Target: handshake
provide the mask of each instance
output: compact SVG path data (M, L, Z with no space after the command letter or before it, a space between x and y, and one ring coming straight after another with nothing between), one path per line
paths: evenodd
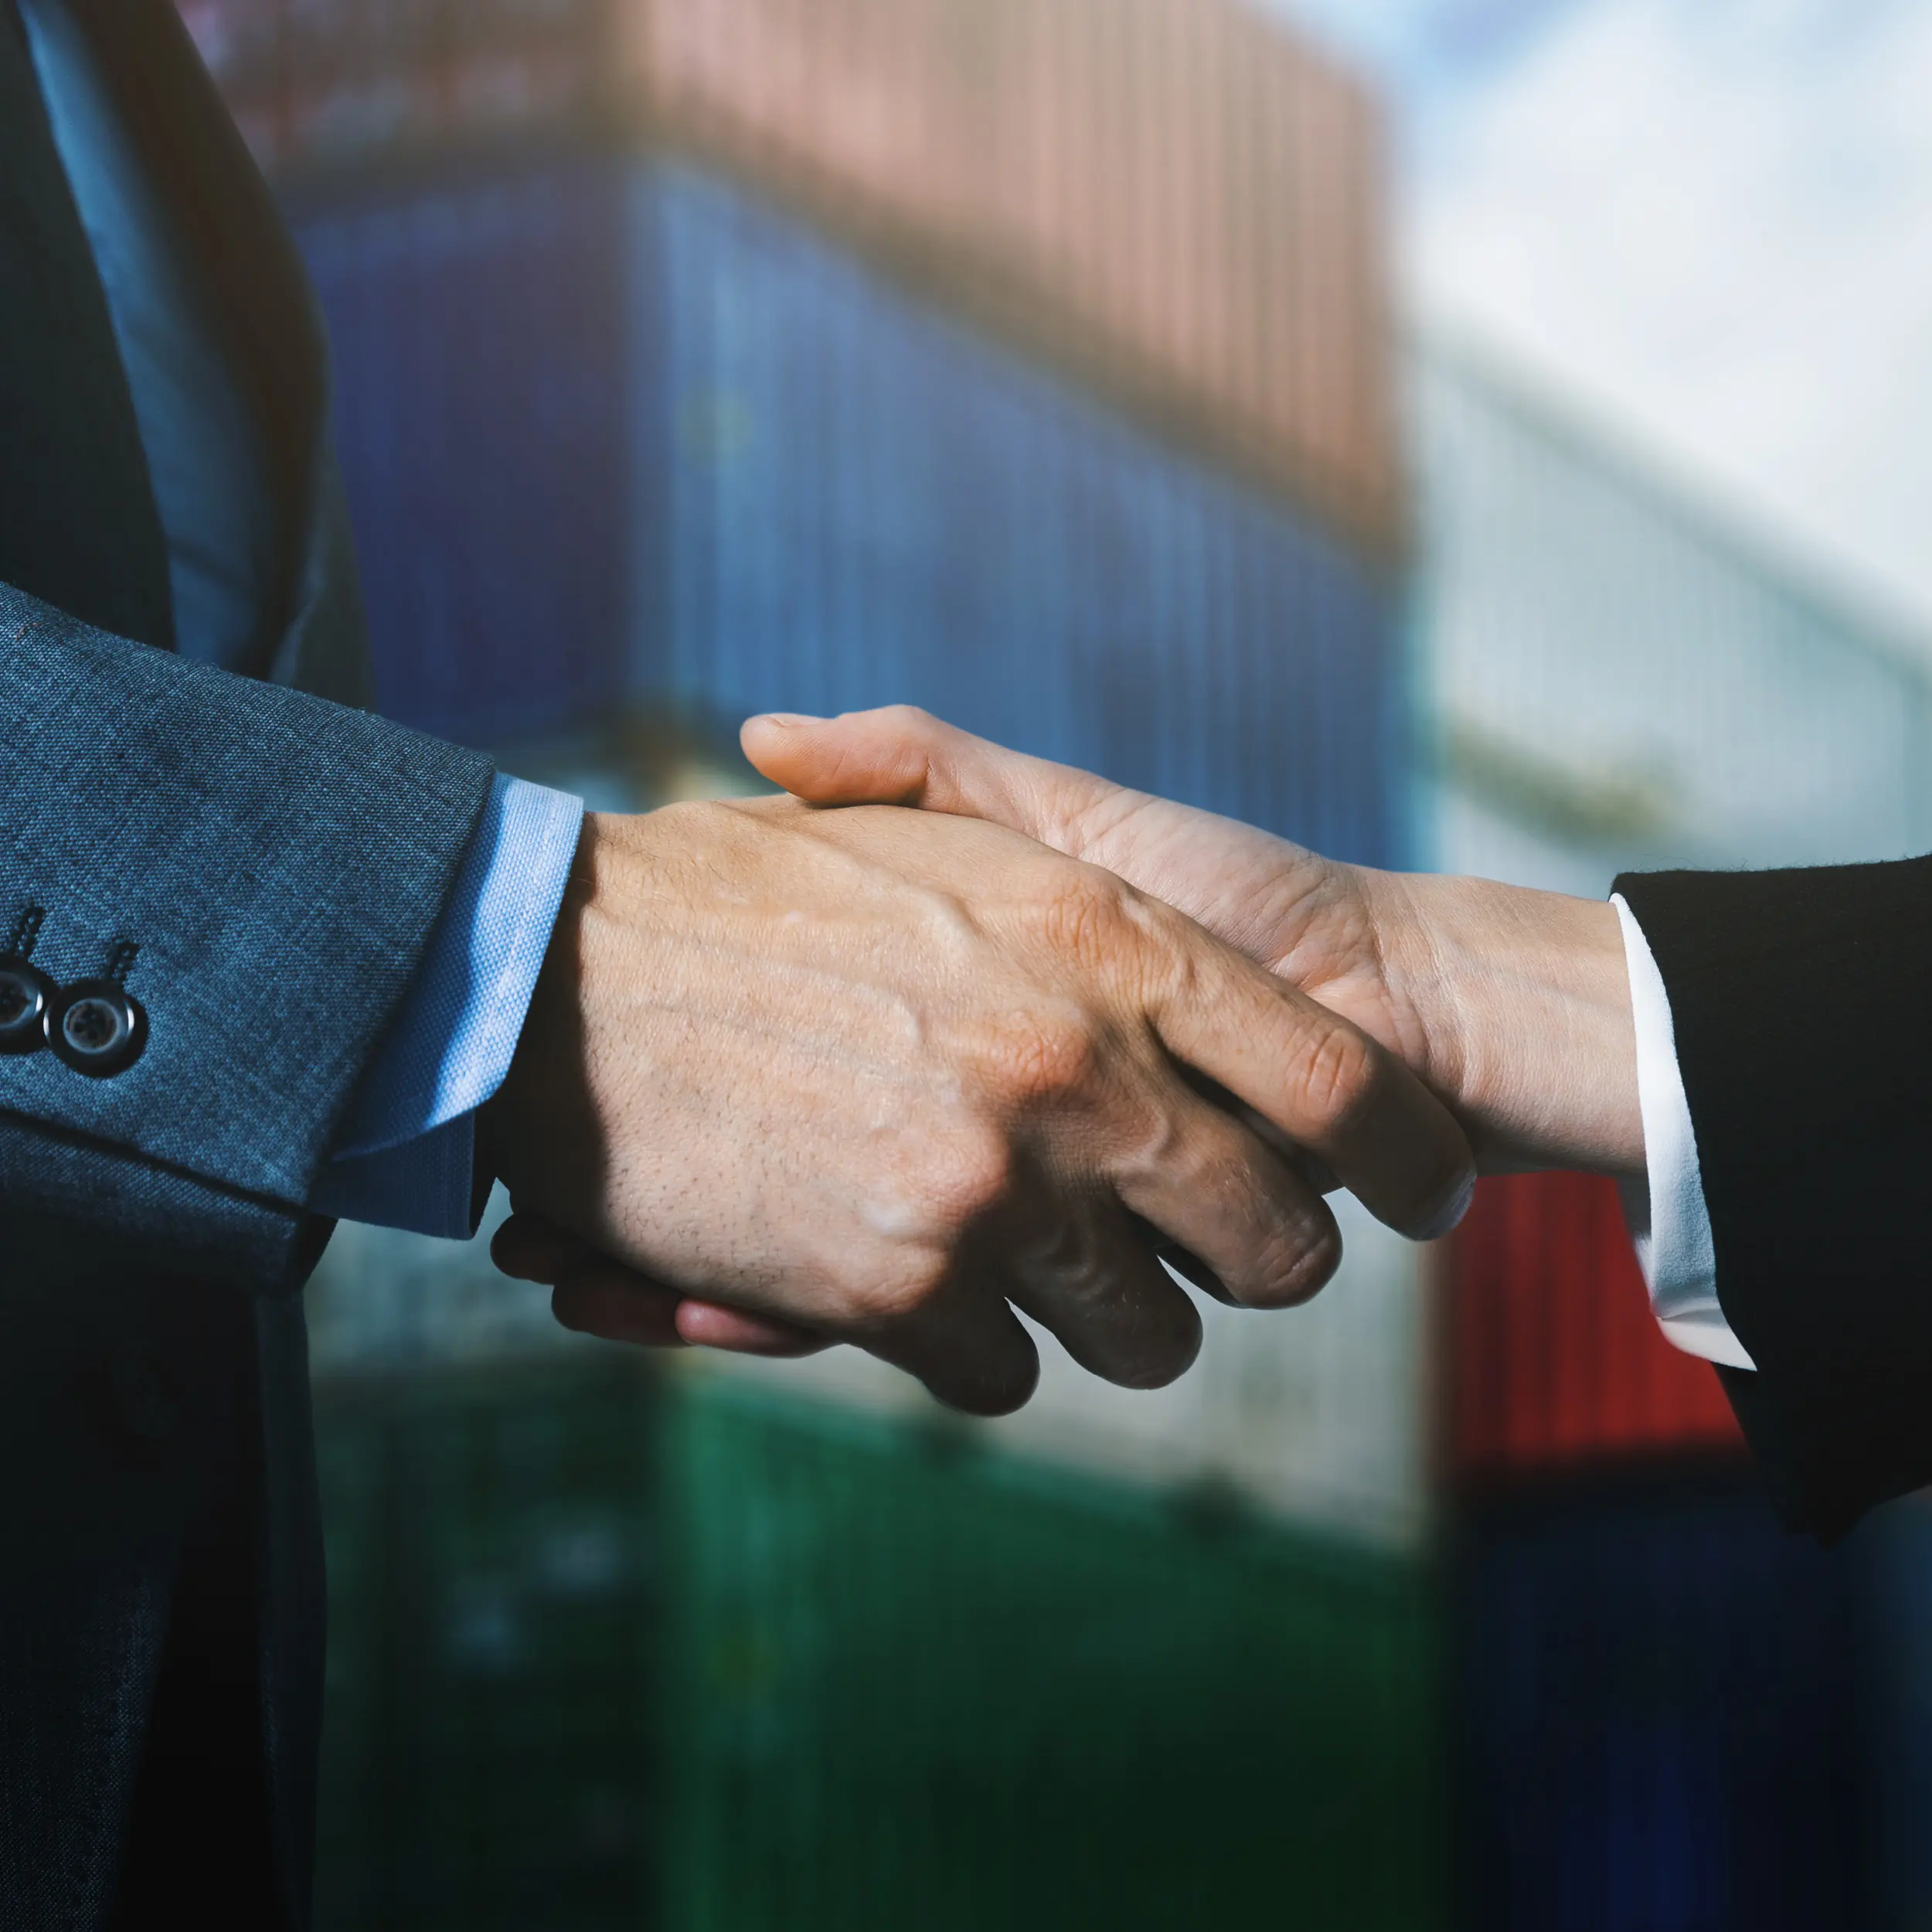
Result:
M478 1119L478 1166L508 1185L515 1211L494 1248L505 1272L553 1286L561 1321L614 1340L790 1355L845 1342L900 1366L954 1407L998 1415L1027 1400L1039 1365L1017 1309L1050 1331L1087 1370L1124 1386L1159 1386L1185 1372L1200 1345L1198 1313L1161 1261L1213 1296L1254 1309L1298 1304L1330 1279L1342 1247L1323 1193L1344 1186L1391 1227L1428 1240L1456 1224L1480 1172L1554 1166L1642 1171L1634 1039L1619 923L1613 906L1475 881L1380 873L1334 863L1253 828L986 744L913 710L892 709L828 721L765 716L744 728L751 761L791 797L588 818L559 923L507 1083Z

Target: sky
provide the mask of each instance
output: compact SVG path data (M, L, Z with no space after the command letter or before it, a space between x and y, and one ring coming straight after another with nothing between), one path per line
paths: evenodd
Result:
M1380 78L1397 111L1402 270L1417 311L1497 347L1785 544L1806 566L1902 620L1932 655L1932 0L1269 0Z

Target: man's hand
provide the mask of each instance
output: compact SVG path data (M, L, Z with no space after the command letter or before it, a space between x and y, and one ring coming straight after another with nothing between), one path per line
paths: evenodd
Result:
M1467 1141L1447 1114L1389 1053L1178 913L1110 876L992 825L882 808L822 812L778 800L679 808L639 818L592 817L509 1080L479 1122L479 1156L508 1184L518 1216L498 1239L503 1266L556 1284L562 1319L622 1339L702 1339L781 1352L811 1340L849 1340L906 1368L956 1406L994 1414L1026 1400L1038 1362L1015 1307L1042 1322L1092 1372L1129 1386L1163 1383L1187 1368L1199 1343L1196 1311L1155 1260L1157 1245L1197 1259L1238 1302L1262 1308L1304 1301L1333 1272L1340 1242L1328 1208L1283 1150L1304 1148L1391 1224L1420 1235L1449 1224L1464 1206L1473 1176Z
M751 761L777 785L821 805L887 801L992 821L1111 872L1175 908L1379 1040L1417 1073L1458 1114L1486 1172L1553 1166L1635 1174L1644 1166L1634 1032L1619 923L1611 906L1473 879L1387 874L1332 862L1253 828L992 745L907 707L825 720L769 716L751 719L743 736Z

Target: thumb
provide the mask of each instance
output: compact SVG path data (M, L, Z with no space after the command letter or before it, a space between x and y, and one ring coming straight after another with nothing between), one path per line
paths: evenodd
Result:
M753 717L742 728L741 742L747 758L764 777L810 803L828 806L869 803L906 805L995 822L1073 855L1081 855L1083 821L1121 789L1091 774L1010 750L950 726L915 707L900 706L825 719L778 713Z

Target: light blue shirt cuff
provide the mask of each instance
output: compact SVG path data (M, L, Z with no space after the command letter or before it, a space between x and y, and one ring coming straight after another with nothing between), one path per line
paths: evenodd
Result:
M474 1114L470 1113L393 1148L363 1157L335 1157L325 1165L311 1196L310 1207L328 1217L447 1239L467 1240L475 1232L474 1174Z
M403 1004L355 1096L309 1203L319 1214L448 1238L468 1239L473 1233L474 1112L495 1094L507 1074L557 916L580 835L583 807L577 798L498 775L457 879Z

